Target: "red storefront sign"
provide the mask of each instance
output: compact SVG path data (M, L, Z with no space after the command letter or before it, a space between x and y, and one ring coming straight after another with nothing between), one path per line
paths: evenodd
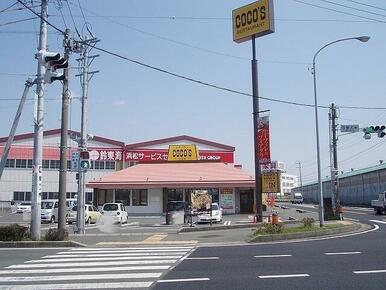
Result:
M258 132L258 139L259 157L259 161L260 165L263 165L271 162L270 153L270 148L269 127L269 116L259 117Z
M128 161L151 162L168 162L168 150L159 149L155 149L147 150L127 150L125 153L125 160ZM199 150L199 161L214 161L228 163L233 163L234 159L233 152L217 151L209 151Z
M90 153L90 159L96 161L123 161L123 153L124 151L120 148L106 148L100 149L102 148L87 148Z

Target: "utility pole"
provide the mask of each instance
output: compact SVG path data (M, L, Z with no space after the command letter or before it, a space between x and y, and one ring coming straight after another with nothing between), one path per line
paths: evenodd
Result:
M303 196L303 191L302 176L302 171L301 162L299 161L297 162L298 166L297 168L299 169L299 174L300 180L301 192Z
M78 143L79 147L80 155L82 155L81 151L82 152L87 151L87 143L89 136L87 133L88 111L87 113L88 103L88 84L90 79L89 76L91 73L91 78L97 71L89 72L89 66L95 57L100 55L89 56L89 52L92 47L91 45L99 41L100 40L94 39L88 39L86 36L83 42L83 51L81 60L82 62L82 74L76 76L81 76L82 94L82 100L81 123L81 131L80 138ZM85 222L84 218L85 200L85 182L86 172L87 168L82 168L79 163L78 177L79 175L78 184L77 209L77 230L78 234L85 234Z
M45 67L38 61L36 84L37 104L36 120L34 120L34 141L33 164L32 182L31 213L31 235L34 240L40 240L41 210L42 179L42 163L43 141L44 110L44 83ZM48 10L48 0L42 0L40 18L41 16L40 27L39 44L38 51L46 51L47 47L47 23L46 25Z
M70 100L69 81L69 67L64 68L64 75L62 95L62 107L61 130L60 155L59 185L59 197L58 220L58 228L60 239L63 240L66 227L66 190L67 168L67 162L68 130L69 104ZM65 32L65 36L63 44L65 49L64 54L64 59L68 62L72 47L71 46L70 30L66 28Z
M337 118L336 107L333 102L330 107L329 117L331 126L331 181L332 203L333 209L336 216L339 216L338 211L340 204L338 188L338 182L337 177L338 171L337 148L337 129L336 120Z

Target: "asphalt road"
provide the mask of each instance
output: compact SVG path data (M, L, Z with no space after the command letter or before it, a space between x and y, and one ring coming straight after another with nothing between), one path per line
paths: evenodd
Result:
M386 279L386 221L385 216L375 216L371 209L346 208L345 218L376 225L372 231L358 235L350 235L342 238L324 239L316 241L284 242L273 244L261 244L246 246L200 247L160 279L153 287L157 290L166 289L170 290L175 289L385 289ZM306 205L295 207L316 212L315 208Z

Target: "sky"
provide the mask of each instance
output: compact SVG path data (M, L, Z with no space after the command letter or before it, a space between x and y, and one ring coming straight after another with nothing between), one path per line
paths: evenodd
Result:
M318 105L327 107L333 102L338 108L338 124L358 124L360 128L372 125L386 125L385 73L386 29L386 3L381 0L359 1L341 0L332 1L318 0L274 0L275 32L256 39L259 96L275 100L260 99L260 110L269 110L270 128L271 159L285 162L287 173L299 175L298 162L301 163L303 183L315 181L317 177L316 144L312 60L315 53L326 44L339 39L366 35L372 38L366 43L353 40L336 43L323 50L316 59ZM252 1L220 0L203 1L169 0L158 1L154 0L49 0L49 22L62 30L70 28L74 39L92 35L100 40L97 46L135 61L199 81L248 94L252 92L251 70L252 42L235 43L232 36L232 10ZM236 147L235 163L243 165L243 170L254 173L252 97L207 86L176 77L94 50L90 54L99 54L89 70L98 70L89 83L88 104L88 129L92 134L129 143L133 143L181 135L188 135ZM27 77L36 75L37 62L34 56L38 46L39 19L32 19L35 15L14 0L0 0L0 136L8 136ZM378 138L374 133L370 140L365 140L362 131L352 134L338 133L338 162L340 172L376 165L385 158L385 138ZM55 82L45 87L44 130L59 128L61 113L61 83ZM70 129L80 130L81 91L76 60L80 55L75 53L71 55L70 88L72 95ZM318 108L322 177L328 176L330 171L328 108ZM31 90L16 133L33 132L33 90ZM62 35L48 26L48 49L54 52L63 52ZM40 1L23 0L36 11L40 13ZM279 101L293 102L301 105L287 104Z

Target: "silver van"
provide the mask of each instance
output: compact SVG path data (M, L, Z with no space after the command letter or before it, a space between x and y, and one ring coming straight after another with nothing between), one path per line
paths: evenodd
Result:
M58 221L58 199L48 199L46 200L42 200L41 203L41 221L43 222L47 222L54 223ZM68 210L77 204L77 200L75 199L66 199L66 211Z

